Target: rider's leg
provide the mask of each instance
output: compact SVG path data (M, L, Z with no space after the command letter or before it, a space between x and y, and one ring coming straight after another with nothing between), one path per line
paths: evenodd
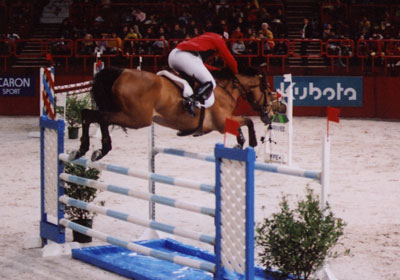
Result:
M175 70L183 72L188 76L193 77L200 82L200 86L194 95L188 96L183 100L183 104L188 111L194 116L194 109L196 102L201 100L201 102L209 97L213 94L212 91L216 87L216 83L214 79L211 74L205 66L200 56L190 52L182 51L178 49L174 49L170 54L168 58L168 62L170 67ZM210 106L214 103L207 102ZM214 100L213 98L210 99Z

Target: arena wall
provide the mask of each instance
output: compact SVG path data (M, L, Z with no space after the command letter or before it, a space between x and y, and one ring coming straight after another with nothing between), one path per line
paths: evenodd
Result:
M400 111L397 106L400 102L400 95L398 91L400 87L400 79L396 77L371 77L363 76L363 105L360 107L341 107L341 117L360 118L400 119ZM39 116L39 109L40 105L39 94L39 76L37 73L36 77L35 88L36 88L34 96L20 96L16 95L10 96L0 94L0 115L11 116ZM294 105L294 116L326 116L326 107L302 107ZM90 79L91 75L73 75L55 75L56 85L81 82ZM240 101L235 113L238 114L253 115L255 114L247 104ZM270 84L274 89L273 77L269 77Z

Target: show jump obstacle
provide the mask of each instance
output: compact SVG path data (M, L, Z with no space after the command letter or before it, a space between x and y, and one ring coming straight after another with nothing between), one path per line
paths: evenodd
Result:
M321 171L312 171L289 166L255 162L255 154L252 148L242 150L225 148L221 145L216 145L214 155L207 155L169 148L154 147L154 137L152 133L149 149L149 171L142 171L103 162L92 162L86 159L78 159L72 163L147 180L150 184L148 192L111 184L103 183L64 173L63 162L69 162L68 155L64 154L64 121L56 116L54 92L54 69L46 69L41 77L42 88L40 129L41 139L41 211L40 236L44 245L49 241L61 244L66 242L65 229L70 229L103 241L112 245L81 248L72 250L72 257L132 279L199 279L265 279L267 276L263 270L254 267L254 174L255 170L307 178L317 180L321 185L321 207L326 203L329 178L329 149L328 140L324 138L322 166ZM133 242L93 229L82 226L63 217L65 204L138 225L211 245L215 248L212 253L184 244L172 239L156 239ZM148 201L150 206L149 220L93 204L77 200L64 195L64 181L92 187L97 189ZM207 161L215 164L215 186L181 178L176 178L154 173L155 157L157 153L162 153ZM156 221L155 203L213 217L215 226L215 236L197 232ZM215 208L198 205L171 197L155 195L155 182L201 191L215 195ZM70 89L69 85L58 90ZM78 93L73 90L67 94Z
M183 179L175 178L100 162L91 162L86 159L78 159L73 163L98 169L188 188L196 191L215 192L215 209L199 206L172 198L155 195L124 187L99 182L63 173L63 162L68 162L68 155L63 154L64 124L62 120L51 120L42 116L40 121L41 131L41 212L40 235L44 242L49 240L59 243L65 243L65 227L114 245L76 249L72 251L73 257L133 279L177 279L182 276L186 279L264 279L263 271L254 269L254 172L255 154L252 148L244 150L223 148L220 144L215 147L215 159L216 185L214 186ZM194 232L152 220L146 220L113 210L70 198L65 195L63 189L64 182L72 182L115 193L134 197L215 217L215 236ZM63 208L66 204L158 230L214 245L214 254L182 244L171 239L164 239L136 242L132 242L92 229L77 224L64 218ZM139 253L134 255L131 251Z
M40 70L40 112L41 116L46 116L50 119L56 119L57 115L57 107L63 108L63 119L65 119L65 109L67 96L74 95L88 94L91 90L92 80L80 82L78 83L55 86L55 67L41 67ZM104 68L104 62L99 61L94 63L93 68L93 75L94 75Z

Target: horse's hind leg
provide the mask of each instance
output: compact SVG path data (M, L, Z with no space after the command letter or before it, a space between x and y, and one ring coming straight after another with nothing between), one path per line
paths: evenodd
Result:
M105 116L107 113L102 112L94 110L84 109L81 114L82 114L82 131L81 144L79 150L72 151L69 156L69 159L72 160L79 158L86 154L89 149L90 143L89 129L91 123L99 123L102 135L102 149L94 152L92 156L92 161L97 160L103 157L111 150L111 139L108 130L108 123Z
M93 110L85 109L81 111L82 125L82 133L81 140L80 138L81 144L79 150L75 150L70 153L69 155L69 159L72 160L79 158L85 155L86 153L89 149L90 142L89 133L89 128L91 123L93 122L97 122L97 120L93 117L95 116L94 112L96 112Z
M91 159L92 161L96 161L104 157L112 148L111 142L112 143L108 128L109 124L106 120L104 115L103 113L100 117L100 121L99 121L102 138L101 143L102 141L102 148L97 150L92 153Z

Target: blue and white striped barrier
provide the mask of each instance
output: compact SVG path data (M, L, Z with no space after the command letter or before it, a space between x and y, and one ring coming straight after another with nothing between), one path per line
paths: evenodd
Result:
M115 218L120 220L129 222L153 229L180 236L199 241L213 245L215 244L215 236L211 236L204 234L180 228L163 223L158 222L149 220L142 219L135 216L98 206L92 203L88 203L68 197L64 195L59 198L59 201L67 205L70 205L81 209L100 214Z
M168 261L174 263L180 264L184 266L190 267L214 273L216 270L216 264L209 262L196 260L171 254L161 251L142 246L135 243L120 239L115 237L80 225L65 219L61 219L60 224L75 231L79 232L85 235L104 241L108 243L134 251L146 256L150 256L159 259Z
M178 186L196 190L199 190L211 193L215 193L215 186L210 185L191 180L167 176L149 172L134 169L106 163L100 162L92 162L84 158L80 158L72 162L82 166L94 168L100 170L104 170L141 179L150 180L161 183ZM67 154L60 154L59 159L65 162L69 162Z
M112 184L107 184L103 183L93 180L65 173L60 173L60 179L66 182L74 183L80 185L91 187L99 190L112 192L119 194L133 197L161 204L168 206L190 211L197 213L204 214L213 217L215 216L215 209L210 208L196 205L196 204L181 201L167 197L134 190L130 188L120 186Z

